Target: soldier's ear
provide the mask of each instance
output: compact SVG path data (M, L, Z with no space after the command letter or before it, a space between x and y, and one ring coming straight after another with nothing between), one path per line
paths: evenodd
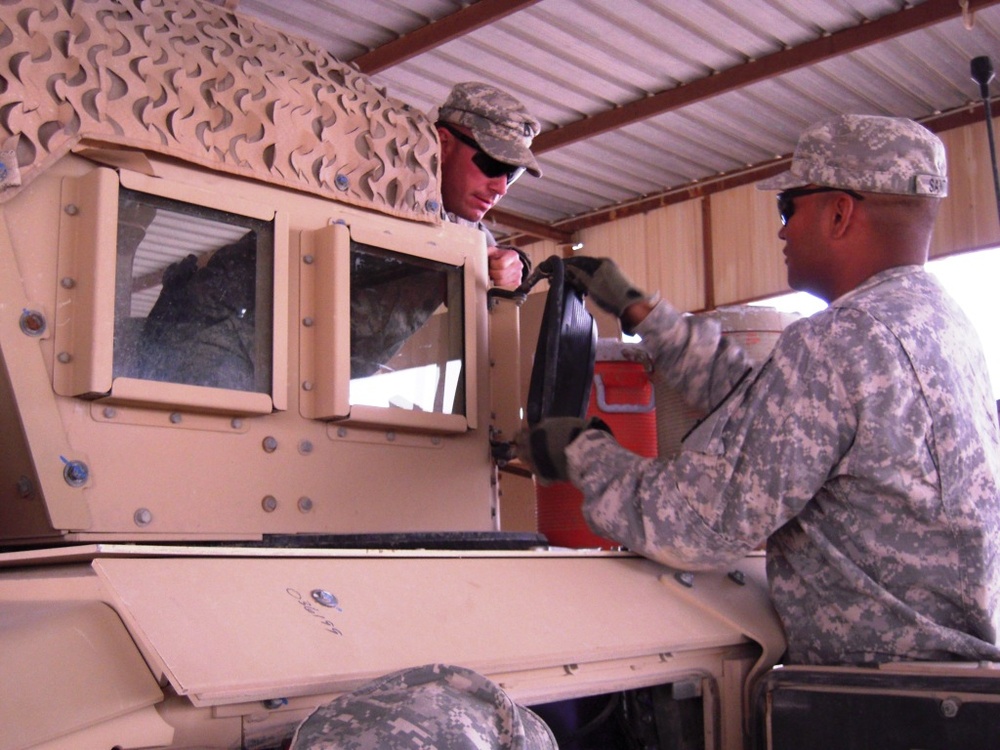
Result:
M441 151L442 159L453 148L456 140L452 134L445 128L441 126L436 126L437 131L441 145Z
M847 232L855 217L856 200L846 194L834 193L828 206L831 236L835 239L841 239Z

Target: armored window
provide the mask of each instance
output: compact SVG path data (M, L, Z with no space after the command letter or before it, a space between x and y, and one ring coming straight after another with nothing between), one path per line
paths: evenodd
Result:
M463 272L462 268L427 259L404 255L362 243L352 242L350 263L351 358L350 404L448 414L464 414Z
M128 172L99 168L83 177L67 181L64 191L66 204L74 207L63 220L70 242L60 250L60 276L80 281L60 288L61 348L66 351L55 377L57 391L65 395L100 397L123 403L237 413L267 413L285 405L285 335L281 335L286 301L285 280L275 278L287 255L287 229L276 211L189 186Z
M353 219L351 224L336 222L303 236L303 258L300 300L303 325L301 358L303 414L309 417L432 432L462 432L477 425L477 317L475 307L482 234L452 226L430 227L374 216Z
M270 394L272 383L272 353L273 223L146 194L123 188L119 195L113 377L125 377Z

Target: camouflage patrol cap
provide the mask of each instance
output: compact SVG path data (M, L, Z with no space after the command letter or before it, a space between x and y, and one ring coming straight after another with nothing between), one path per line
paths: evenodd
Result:
M530 710L516 705L496 683L468 668L441 664L431 664L406 669L378 678L355 691L317 708L296 730L289 750L413 750L417 748L435 748L439 750L467 750L486 748L509 750L557 750L557 744L547 725Z
M784 190L811 184L867 192L934 197L945 197L947 193L947 169L944 145L938 137L914 121L904 118L849 114L835 117L813 124L801 134L792 159L790 170L756 184L760 190Z
M540 132L540 124L526 110L522 103L506 92L481 82L464 82L454 86L445 102L438 109L437 121L465 126L469 128L474 138L485 153L503 163L523 167L536 177L540 177L542 173L530 149L533 138Z

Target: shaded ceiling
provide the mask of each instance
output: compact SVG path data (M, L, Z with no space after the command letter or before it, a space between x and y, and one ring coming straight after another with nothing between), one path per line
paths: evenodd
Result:
M480 80L510 91L542 122L542 132L533 145L545 176L521 178L488 217L499 236L569 240L576 229L756 178L775 170L793 149L799 132L810 123L834 114L853 112L912 117L937 130L983 119L981 91L970 75L970 59L988 55L1000 67L1000 0L542 0L297 0L218 0L270 26L312 40L341 60L354 62L391 96L430 112L458 81Z

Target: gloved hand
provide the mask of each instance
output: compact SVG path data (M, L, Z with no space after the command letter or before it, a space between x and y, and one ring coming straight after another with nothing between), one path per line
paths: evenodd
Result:
M515 440L518 456L530 466L534 474L545 484L568 479L568 468L565 453L566 447L586 429L601 429L611 434L611 428L596 416L586 420L574 417L550 417L542 420L533 427L521 430Z
M596 304L606 311L620 318L627 307L648 297L644 292L635 287L610 258L599 258L584 256L578 256L564 260L566 278L569 282L588 293Z

